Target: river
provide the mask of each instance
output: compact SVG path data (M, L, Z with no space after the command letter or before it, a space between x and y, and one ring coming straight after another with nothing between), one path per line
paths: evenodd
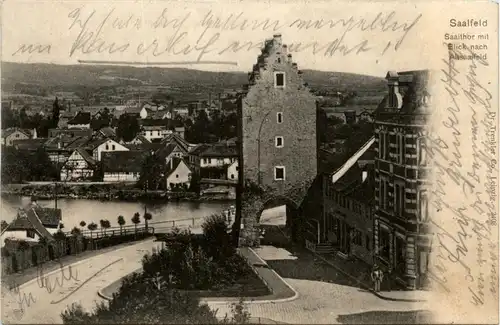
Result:
M132 225L131 219L135 212L139 212L143 216L145 208L145 203L135 202L104 201L80 199L58 199L58 206L62 211L62 222L64 225L64 231L69 231L75 226L79 227L80 222L84 220L86 224L93 222L99 225L100 219L106 219L110 221L112 227L118 226L117 217L120 215L124 216L127 225ZM193 218L200 218L219 213L236 203L229 201L199 202L188 202L184 201L176 202L171 202L163 203L147 203L147 211L151 213L153 217L151 223L155 222ZM0 201L1 205L0 211L2 220L9 222L13 220L17 214L17 210L21 205L22 198L18 196L2 196ZM43 207L55 207L54 200L38 200L37 203Z

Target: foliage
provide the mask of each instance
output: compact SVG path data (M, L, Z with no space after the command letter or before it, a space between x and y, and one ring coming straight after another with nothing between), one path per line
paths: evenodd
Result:
M91 232L97 230L98 226L98 225L93 222L91 222L87 227Z
M157 190L165 187L165 165L164 161L155 153L151 153L146 156L142 163L141 167L140 176L138 181L137 186L142 189Z
M133 115L129 114L122 114L119 118L117 122L117 126L116 133L118 138L124 140L122 141L128 142L134 139L139 132L140 128L137 117Z
M100 112L100 116L99 114L98 118L92 117L91 124L90 122L91 128L95 131L99 130L102 128L109 126L111 122L111 117L112 117L108 108L106 107L101 111Z
M231 304L231 310L233 315L232 322L236 324L248 324L250 321L250 314L248 311L247 307L246 307L242 298L241 297L237 304L236 302Z
M30 248L30 244L25 240L20 240L22 241L19 241L18 245L18 249L21 251L25 251L29 249Z
M201 179L199 173L195 173L197 172L194 173L193 172L190 180L190 184L189 191L194 193L199 194L201 189L200 183Z
M52 126L53 128L57 128L59 122L61 106L59 102L57 97L56 97L53 104L52 115L52 120L51 118Z
M74 237L75 236L81 235L81 230L75 226L71 231L71 233Z
M7 147L2 150L1 161L1 175L3 183L21 183L24 181L41 181L58 179L58 172L55 166L51 161L46 151L41 147L34 152L22 150L18 150L12 147Z
M152 218L152 214L148 212L146 212L143 217L145 221L146 229L148 228L148 220L149 222Z
M234 111L227 115L223 115L217 110L213 110L208 117L207 113L203 110L199 110L192 124L189 119L183 124L186 129L185 137L187 141L193 143L211 143L232 138L237 136L236 128L237 124L237 115Z
M53 236L54 239L60 241L64 240L66 239L66 235L60 228Z
M140 215L137 211L133 216L131 220L132 222L133 224L134 222L135 229L137 232L137 225L141 222L140 217Z
M231 244L231 236L228 232L228 224L224 216L220 215L212 215L206 219L202 225L203 232L203 236L205 243L205 245L208 255L219 260L223 260L234 255L236 251L234 247Z
M120 232L122 231L122 227L126 224L125 218L121 215L119 217L118 215L117 221L120 227Z

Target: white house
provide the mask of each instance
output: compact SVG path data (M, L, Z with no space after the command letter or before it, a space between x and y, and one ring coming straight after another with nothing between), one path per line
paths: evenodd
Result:
M89 149L92 150L92 154L95 161L101 161L102 153L104 152L127 151L131 150L130 149L121 144L116 141L109 138L104 138L106 139L100 139L90 144L89 145Z
M184 189L189 189L191 178L191 171L187 164L185 163L183 159L177 157L173 157L169 162L167 166L166 179L166 185L168 190L172 190L175 188L180 188L184 187Z
M144 159L144 151L116 151L114 152L103 152L102 158L103 178L103 182L137 182L139 179L143 161Z
M172 130L168 130L166 126L162 125L158 125L146 126L147 125L143 126L140 134L145 137L148 141L153 142L164 139L164 138L173 133L173 131Z
M230 180L237 180L238 178L238 162L237 160L228 166L227 171L227 179Z
M1 245L4 247L5 239L16 240L24 240L33 242L37 242L42 237L46 238L48 241L52 240L52 236L59 228L62 217L61 209L49 208L42 208L35 202L31 202L19 209L17 216L9 225L2 234L1 239Z
M94 171L96 166L96 162L83 148L78 148L72 152L72 153L63 165L61 169L60 176L61 181L69 181L90 180L94 175Z
M1 144L7 146L11 146L13 145L13 141L18 140L22 140L31 138L31 134L28 131L16 128L12 128L8 129L2 130L1 135L1 141L0 139Z

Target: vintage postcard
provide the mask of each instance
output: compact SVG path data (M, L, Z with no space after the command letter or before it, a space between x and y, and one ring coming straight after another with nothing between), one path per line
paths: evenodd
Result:
M498 275L498 158L498 90L498 3L493 1L261 1L75 0L47 1L7 0L2 2L1 91L1 322L7 324L431 324L499 324Z

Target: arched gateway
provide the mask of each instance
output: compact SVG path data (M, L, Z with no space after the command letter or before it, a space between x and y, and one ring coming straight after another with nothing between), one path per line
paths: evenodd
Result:
M273 39L267 40L261 54L249 75L249 84L245 94L240 98L239 113L239 124L240 154L239 163L240 195L239 204L241 216L240 244L252 246L259 243L259 218L264 209L282 205L287 205L287 222L291 228L298 223L293 221L305 216L299 216L303 200L317 174L317 111L316 98L304 83L296 63L292 63L292 55L287 53L287 46L282 43L281 35L274 35Z

